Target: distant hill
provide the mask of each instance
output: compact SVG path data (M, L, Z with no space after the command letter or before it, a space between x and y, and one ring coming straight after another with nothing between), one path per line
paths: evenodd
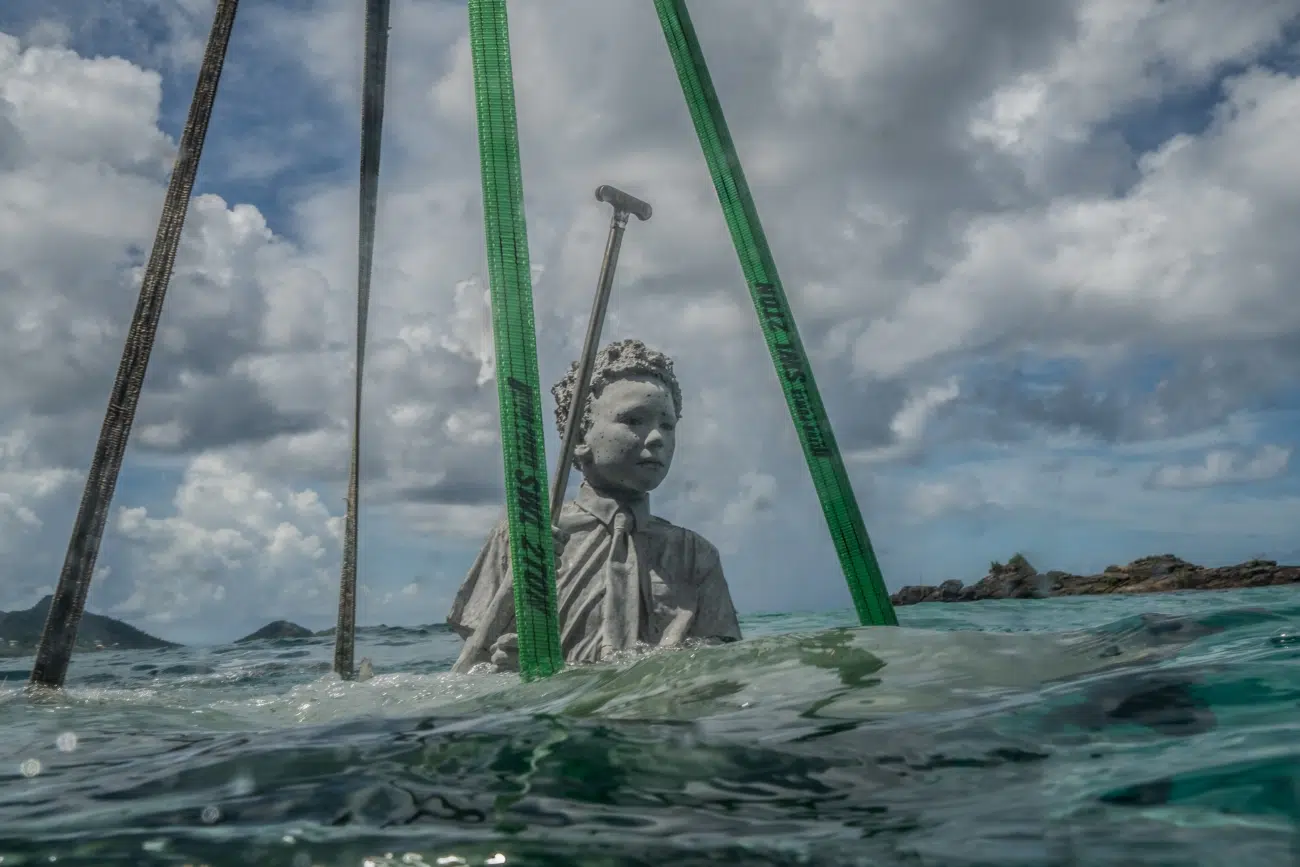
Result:
M86 612L80 621L74 650L117 649L158 649L179 646L148 634L117 619ZM47 595L30 609L10 612L0 612L0 656L22 656L35 654L53 597Z
M277 620L242 638L238 639L235 643L242 643L259 640L270 639L296 639L313 637L314 633L309 629L294 623L284 620Z

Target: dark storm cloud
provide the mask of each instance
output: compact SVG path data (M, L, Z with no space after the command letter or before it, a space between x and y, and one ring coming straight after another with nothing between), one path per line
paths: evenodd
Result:
M503 503L504 489L499 478L473 477L464 467L450 472L434 484L413 486L398 489L397 500L426 504L473 506L485 506Z

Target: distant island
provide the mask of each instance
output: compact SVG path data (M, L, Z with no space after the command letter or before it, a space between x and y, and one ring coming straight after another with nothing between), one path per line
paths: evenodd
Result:
M278 639L334 638L337 630L333 626L315 631L287 620L277 620L238 640L234 643L243 643L257 640ZM357 626L357 634L382 634L395 630L400 633L414 632L425 635L445 630L445 626L441 624L434 624L412 627L391 627L385 624L368 626Z
M81 652L103 650L144 650L174 648L182 645L156 637L112 617L85 612L79 624L74 651ZM36 652L53 597L48 594L29 609L10 612L0 611L0 658L33 656ZM336 629L332 627L317 631L286 620L275 620L234 642L238 644L262 640L293 640L334 636ZM358 632L386 631L393 627L380 626L358 627ZM438 630L437 626L414 627L421 633Z
M161 649L179 646L148 634L117 619L86 612L80 621L74 650L87 651L114 649ZM10 612L0 611L0 657L30 656L36 652L53 597L48 594L30 609Z
M1188 562L1170 554L1143 557L1125 566L1113 565L1094 575L1076 575L1060 571L1039 572L1019 553L1004 564L993 562L986 577L969 586L954 578L937 585L908 585L891 595L895 606L932 602L964 602L991 599L1033 599L1066 596L1114 594L1144 594L1191 590L1224 590L1300 583L1300 566L1280 566L1276 561L1255 559L1234 566L1205 567Z
M266 625L254 632L239 639L234 643L243 643L260 640L275 639L297 639L314 637L318 634L307 628L285 620L276 620Z

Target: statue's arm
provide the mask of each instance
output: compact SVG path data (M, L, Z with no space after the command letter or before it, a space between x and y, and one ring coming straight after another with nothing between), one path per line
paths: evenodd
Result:
M503 521L494 528L458 593L447 621L450 627L467 641L451 671L464 674L477 664L491 662L500 671L518 671L519 663L509 545L508 524ZM560 556L568 539L568 533L554 528L553 533L558 568Z
M463 674L478 663L491 661L495 642L505 634L514 630L514 612L509 559L508 529L504 520L493 529L459 590L447 619L448 625L467 642L452 670Z
M699 537L695 560L697 583L697 608L690 635L695 638L723 642L739 641L742 637L737 615L723 570L720 554L714 545Z

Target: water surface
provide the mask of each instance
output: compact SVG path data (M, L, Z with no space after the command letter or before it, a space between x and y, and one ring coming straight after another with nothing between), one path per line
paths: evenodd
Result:
M151 865L706 865L1282 865L1300 861L1300 589L1270 588L1235 592L925 605L899 609L902 628L855 628L852 613L763 615L743 620L747 641L729 647L657 653L525 685L506 675L447 675L460 641L440 628L363 630L356 651L375 660L376 679L344 684L329 675L329 639L76 656L65 693L35 701L23 693L30 660L0 660L0 864Z

